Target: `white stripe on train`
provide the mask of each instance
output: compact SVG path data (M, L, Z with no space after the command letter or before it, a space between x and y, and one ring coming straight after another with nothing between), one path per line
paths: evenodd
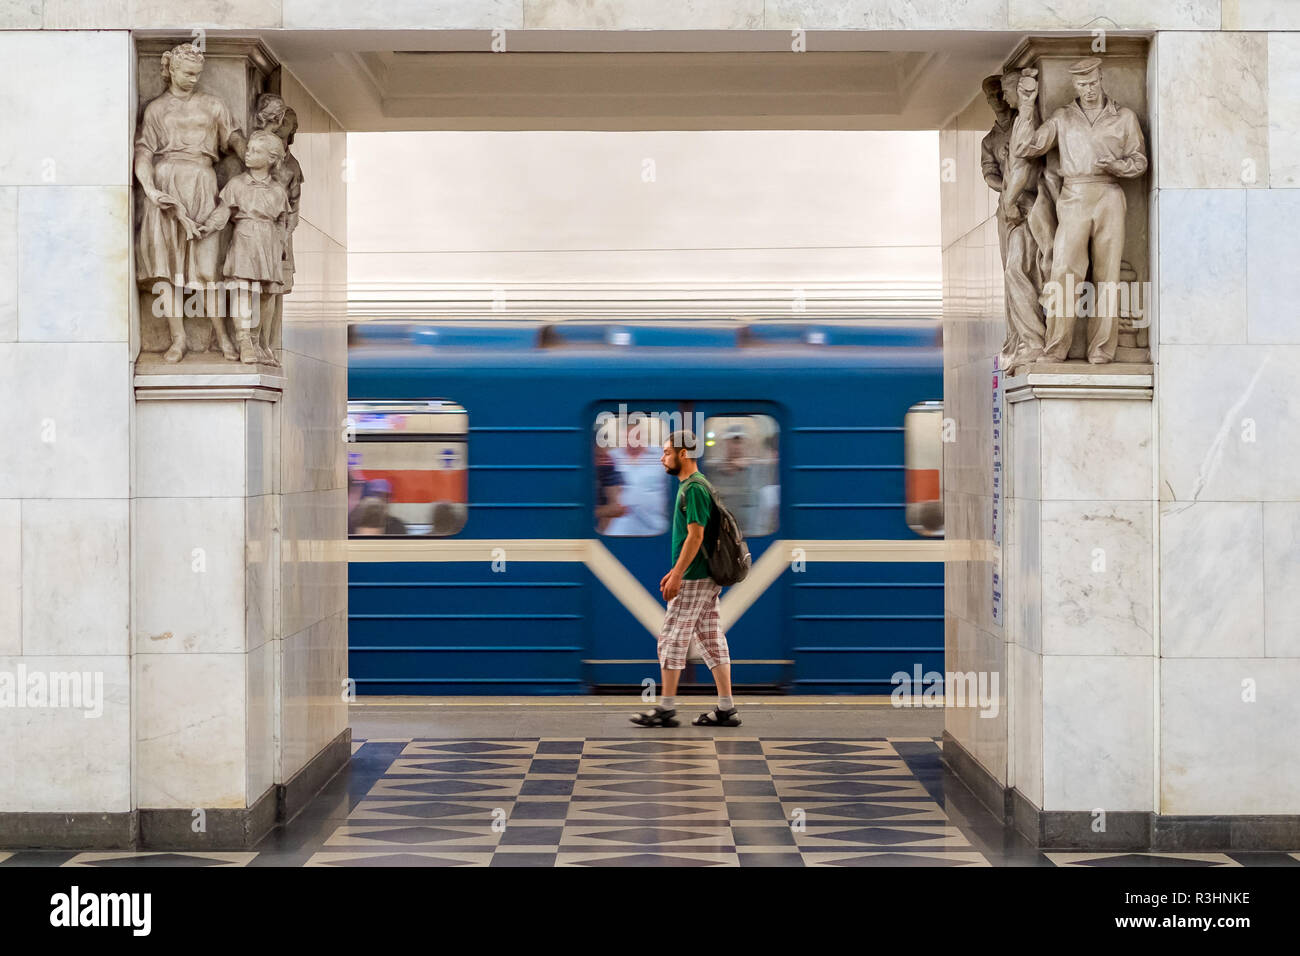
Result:
M598 539L387 539L369 540L357 538L348 540L349 562L474 562L511 561L584 563L610 592L652 635L658 635L666 609ZM746 579L728 590L719 602L720 623L724 630L731 627L783 572L793 562L928 562L992 560L992 541L862 539L858 540L776 540L755 563Z

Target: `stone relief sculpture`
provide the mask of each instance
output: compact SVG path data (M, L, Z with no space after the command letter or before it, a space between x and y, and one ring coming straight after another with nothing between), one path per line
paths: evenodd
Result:
M1045 336L1045 322L1039 300L1045 273L1041 241L1050 250L1054 217L1049 203L1038 203L1040 173L1044 163L1014 156L1011 151L1012 128L1019 105L1018 88L1021 73L1015 71L988 77L982 82L985 96L996 117L994 126L983 139L981 149L983 177L990 188L1001 194L997 216L1000 249L1003 267L1007 335L1000 354L1000 367L1012 371L1019 365L1035 361L1042 356ZM1034 220L1040 225L1037 233L1031 224Z
M186 291L202 290L221 351L227 360L238 359L216 302L221 237L213 233L201 233L199 226L216 210L218 194L215 165L225 151L243 158L245 141L242 129L225 104L217 97L196 89L203 67L204 55L191 44L182 44L163 54L160 62L167 89L146 106L135 143L134 172L145 196L136 249L136 279L143 288L159 292L171 335L171 346L164 355L168 363L180 362L187 348L182 303Z
M292 291L295 269L293 235L298 225L302 183L304 178L301 166L290 150L298 125L296 112L290 108L286 108L275 131L284 144L284 157L276 168L276 178L286 190L290 210L287 222L281 283L282 294L275 298L273 311L262 324L261 345L269 364L280 365L274 356L273 347L274 339L279 330L282 319L284 296Z
M155 297L154 314L165 314L172 343L163 356L167 363L178 363L193 346L186 340L185 317L208 317L225 360L279 366L273 349L281 318L283 294L292 288L294 267L291 236L297 224L303 174L299 162L287 152L297 128L297 117L278 94L264 93L257 99L250 136L221 98L197 89L204 65L203 52L187 42L165 52L161 59L165 91L145 106L135 144L134 173L143 193L137 240L137 283ZM227 327L227 316L235 322L233 337Z
M236 318L237 330L238 360L247 365L264 360L253 334L260 336L263 320L269 318L282 291L281 276L290 209L287 191L275 177L273 170L284 158L284 143L276 133L260 128L249 137L244 158L246 171L232 178L221 190L217 207L198 229L202 237L223 229L232 220L234 225L223 267L223 275L229 285L239 288L241 302L247 304Z
M1038 85L1036 71L1024 69L1017 85L1018 108L1011 135L1011 156L1025 161L1057 151L1061 178L1048 279L1039 297L1046 313L1046 338L1041 361L1061 362L1068 359L1077 324L1076 293L1089 280L1093 286L1092 305L1086 317L1086 359L1094 365L1115 362L1121 324L1117 309L1118 287L1126 272L1122 258L1127 204L1118 179L1140 177L1147 169L1145 143L1136 115L1104 94L1101 59L1092 57L1077 62L1069 68L1077 98L1039 125L1036 116Z
M277 93L263 93L258 97L253 125L254 130L266 129L274 132L282 122L286 112L286 106L283 100Z

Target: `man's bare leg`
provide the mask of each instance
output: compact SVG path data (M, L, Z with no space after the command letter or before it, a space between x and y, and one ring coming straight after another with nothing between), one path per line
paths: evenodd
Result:
M672 670L665 668L661 668L662 678L662 696L669 698L675 697L680 678L682 674L683 670Z
M730 671L730 664L729 663L720 663L711 669L717 689L719 697L729 699L732 697L732 691Z

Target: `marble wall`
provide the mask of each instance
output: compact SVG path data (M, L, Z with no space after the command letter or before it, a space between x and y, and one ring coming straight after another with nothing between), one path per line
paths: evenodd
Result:
M1008 716L1009 668L1020 663L1010 658L1003 627L993 621L992 484L993 360L1003 341L1003 285L995 210L996 195L983 180L980 167L980 146L994 119L982 96L974 99L940 131L941 229L943 252L944 382L945 416L955 422L954 440L943 445L946 539L957 546L945 567L946 636L946 671L997 674L1002 699L997 718L981 717L975 708L948 708L945 729L998 781L1008 781ZM1004 598L1004 611L1013 606Z
M276 648L279 679L279 742L275 780L284 783L347 726L347 706L343 695L347 661L346 462L342 438L346 407L346 179L346 133L287 69L282 71L281 92L288 106L296 111L300 126L291 148L304 170L300 224L294 235L296 270L293 293L285 298L282 359L288 383L280 408L279 476L281 496L280 553L281 583Z
M1036 30L1089 29L1101 22L1117 30L1300 30L1300 6L1292 0L461 0L436 4L421 0L378 0L363 4L340 0L224 0L219 5L203 0L6 0L0 3L0 29L152 29L197 26L212 28L383 29L728 30L787 30L799 27L811 30Z
M132 806L129 549L133 404L131 392L129 190L131 43L126 33L42 33L13 31L0 36L0 256L0 426L8 445L0 474L0 674L74 672L98 675L103 695L101 716L87 717L84 709L0 707L0 811L125 811ZM13 26L34 6L0 3L0 27Z
M1289 690L1300 673L1300 550L1300 470L1290 467L1300 443L1300 403L1291 379L1300 354L1300 317L1294 288L1300 244L1294 224L1300 213L1300 34L1282 32L1190 32L1157 34L1151 71L1159 145L1155 173L1153 232L1157 232L1157 403L1159 439L1160 809L1169 814L1300 812L1300 780L1292 757L1300 700ZM1300 5L1239 2L1237 25L1244 29L1299 29Z

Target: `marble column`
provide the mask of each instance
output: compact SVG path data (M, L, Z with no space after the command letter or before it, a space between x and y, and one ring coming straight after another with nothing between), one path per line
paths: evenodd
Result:
M1103 372L1066 366L1036 367L1006 380L1008 505L1005 590L1010 700L1008 788L1014 823L1034 844L1052 846L1135 848L1146 846L1154 797L1154 689L1152 439L1152 367L1117 363Z
M136 690L136 798L144 846L251 847L276 821L275 765L280 521L279 414L284 378L239 370L225 376L156 374L138 368L135 379L136 411L135 491L131 567L135 586L132 636Z
M1300 572L1300 472L1290 466L1300 433L1291 371L1300 353L1293 292L1300 149L1294 130L1300 96L1300 21L1282 14L1283 4L1243 1L1230 26L1272 33L1186 28L1154 35L1142 66L1103 67L1105 89L1139 113L1152 161L1139 193L1125 182L1129 219L1125 255L1140 282L1149 277L1147 341L1153 365L1035 366L1006 382L1008 523L1003 536L1004 626L991 626L984 562L951 559L947 577L949 670L979 669L1005 659L1008 694L1004 747L965 709L945 714L945 757L984 802L1042 847L1183 850L1292 849L1300 839L1300 766L1291 757L1300 705L1290 689L1300 673ZM956 442L945 447L944 483L950 536L978 544L989 537L988 378L1003 328L1001 271L991 217L994 194L980 180L976 144L994 117L973 89L971 102L941 133L941 152L957 172L943 187L946 412L956 423ZM1047 108L1063 94L1060 71L1072 57L1096 54L1122 61L1144 40L1111 36L1104 54L1083 38L1027 38L1006 65L1042 68Z
M346 489L341 424L346 410L346 135L325 109L255 40L209 39L202 88L214 91L243 120L258 92L277 89L300 120L295 148L310 186L303 190L295 288L284 308L282 368L227 362L216 352L194 352L176 366L162 363L133 274L132 154L140 104L158 93L160 50L188 38L141 37L121 30L0 31L0 192L0 423L10 440L12 467L0 468L0 740L0 847L245 849L298 810L348 759L346 672Z
M345 274L345 134L290 73L281 70L258 40L209 39L200 87L219 97L248 131L258 95L277 91L298 117L294 149L306 177L296 233L294 291L285 296L279 367L228 362L197 337L183 362L169 366L155 350L166 346L166 326L148 332L148 293L141 295L141 354L134 377L136 408L133 538L136 801L142 846L246 848L303 805L349 756L346 691L346 500L342 423L346 413ZM141 103L157 93L144 80L157 71L158 54L179 42L176 37L142 40L138 51Z

